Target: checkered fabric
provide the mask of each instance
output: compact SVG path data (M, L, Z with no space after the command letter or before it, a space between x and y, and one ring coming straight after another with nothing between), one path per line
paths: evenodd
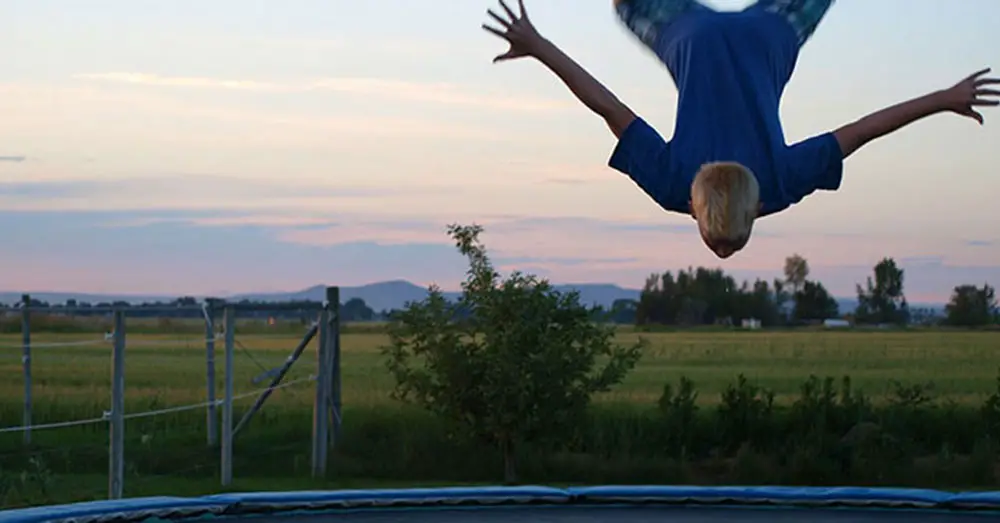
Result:
M799 45L803 45L813 34L822 19L836 0L759 0L757 5L767 11L775 13L785 18L794 29L798 37Z
M665 26L671 21L692 10L711 10L696 0L614 0L614 7L621 21L646 45L653 49L657 36L657 30ZM784 17L795 30L800 47L810 38L835 0L758 0L755 6Z
M695 0L614 0L614 7L621 21L648 47L653 48L657 37L657 30L663 27L671 21L693 9L708 9Z

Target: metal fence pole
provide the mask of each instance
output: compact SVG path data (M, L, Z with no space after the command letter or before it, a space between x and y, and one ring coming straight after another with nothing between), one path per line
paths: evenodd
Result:
M332 440L334 445L338 444L340 439L342 418L341 371L341 327L340 304L340 287L332 287L327 289L327 299L331 308L331 331L330 335L332 367L331 374L332 385L330 405L333 428L333 435Z
M218 420L215 395L216 389L215 378L215 351L214 308L208 303L204 309L205 321L206 351L206 396L207 408L206 413L207 441L208 447L214 447L218 442Z
M231 305L227 305L224 312L225 334L225 375L222 423L221 466L221 482L223 486L228 486L232 483L233 471L233 407L234 363L235 327L235 308Z
M115 500L123 498L124 457L124 400L125 392L124 388L125 380L125 312L117 309L114 313L112 391L110 417L109 460L109 499Z
M315 392L312 437L312 476L316 478L325 476L328 458L329 424L329 398L328 385L330 381L328 359L328 342L330 331L330 321L329 305L325 304L318 317L319 338L317 345L317 375Z
M23 434L23 441L24 445L31 445L32 409L32 401L31 340L30 295L23 293L22 298L22 361L24 385L23 408L23 415L22 426L25 427Z

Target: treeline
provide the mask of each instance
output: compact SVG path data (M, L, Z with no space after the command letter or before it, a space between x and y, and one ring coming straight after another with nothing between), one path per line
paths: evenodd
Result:
M29 297L29 307L50 308L58 315L64 308L66 315L86 317L91 316L106 316L112 307L127 308L129 317L140 318L181 318L195 319L204 317L204 312L196 308L200 302L195 297L185 296L166 302L161 301L136 304L123 301L100 302L94 303L70 299L62 303L53 303ZM294 320L311 321L314 317L314 311L321 306L321 301L298 300L294 301L281 302L281 310L243 310L238 313L240 318ZM342 322L359 322L372 321L380 317L384 317L387 313L378 314L361 299L354 298L340 304L340 314ZM244 299L230 302L239 305L266 305L271 302L264 302ZM0 303L0 313L14 311L17 307ZM206 303L223 303L221 299L207 298Z
M797 254L786 258L783 279L747 281L740 282L720 269L696 268L650 276L646 281L638 300L618 300L607 310L595 311L596 316L610 321L645 326L659 325L670 326L739 325L747 321L766 327L812 324L830 320L844 320L855 325L879 325L936 324L965 327L978 327L998 323L998 312L994 288L987 284L980 287L968 284L956 286L942 316L929 311L911 308L904 294L904 272L892 258L885 258L875 265L864 286L856 285L857 305L854 310L843 311L821 282L809 278L810 271L807 260Z

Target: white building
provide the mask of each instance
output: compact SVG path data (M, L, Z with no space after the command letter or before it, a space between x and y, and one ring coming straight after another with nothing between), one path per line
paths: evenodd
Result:
M851 326L847 320L839 319L826 319L823 324L825 328L847 328Z

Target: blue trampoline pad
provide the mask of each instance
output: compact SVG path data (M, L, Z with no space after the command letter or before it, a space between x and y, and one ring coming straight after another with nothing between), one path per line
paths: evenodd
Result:
M327 491L305 492L225 494L194 498L162 497L106 501L0 511L0 522L53 522L228 521L291 523L388 523L392 522L491 523L523 521L543 523L644 523L658 521L685 523L781 523L800 522L823 523L889 523L917 521L932 523L967 523L1000 520L1000 492L952 493L931 490L842 488L615 486L561 489L529 486L513 487Z
M568 507L452 509L383 510L346 512L317 515L295 515L282 517L240 518L244 521L279 523L401 523L405 522L424 523L509 523L522 522L545 523L734 523L899 523L916 521L930 523L984 523L988 518L992 521L1000 520L1000 514L947 513L853 509L793 509L775 508L771 509L676 507Z

